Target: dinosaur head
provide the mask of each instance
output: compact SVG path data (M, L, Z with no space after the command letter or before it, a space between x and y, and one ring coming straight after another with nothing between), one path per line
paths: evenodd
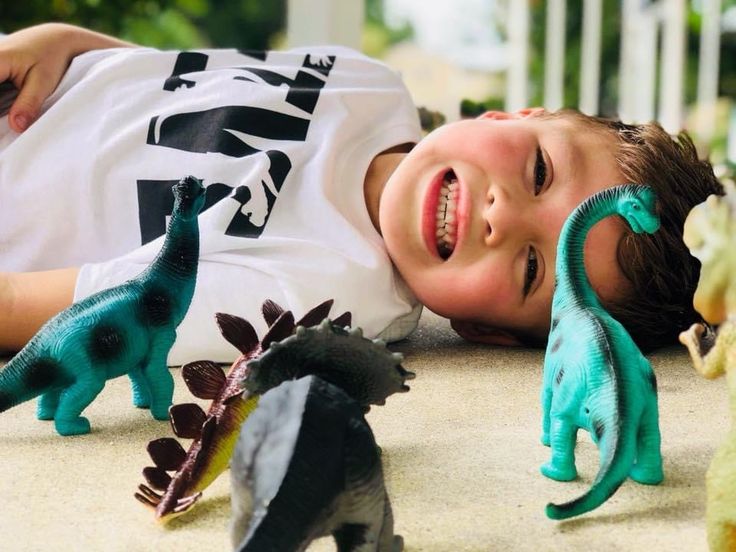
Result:
M260 394L288 379L296 379L313 374L343 389L366 410L372 405L383 405L388 397L394 393L410 391L406 381L414 378L414 374L401 367L402 354L390 352L383 341L364 338L360 328L346 329L325 318L318 326L309 328L297 326L296 333L278 342L272 342L259 357L248 362L249 371L242 384L250 394Z
M176 184L172 188L175 199L174 211L180 217L188 220L196 217L204 205L205 201L205 189L200 180L192 176L188 176L183 178Z
M656 213L656 195L650 187L646 186L633 185L627 187L627 193L622 195L620 199L617 211L627 222L633 231L637 233L654 233L659 227L660 223L658 215Z
M736 192L732 186L726 186L726 196L721 197L713 195L709 196L705 202L694 207L686 218L683 230L683 239L693 256L701 262L701 274L693 301L694 307L708 323L717 324L723 321L729 312L736 312L736 281L733 277L736 272L736 254L733 247L736 234Z

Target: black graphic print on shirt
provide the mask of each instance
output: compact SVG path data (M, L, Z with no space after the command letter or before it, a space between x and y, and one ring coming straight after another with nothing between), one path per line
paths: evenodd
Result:
M226 235L247 238L257 238L264 229L282 186L292 167L292 161L278 146L286 142L305 142L312 115L335 60L335 56L314 56L306 54L294 78L251 64L233 68L243 73L234 77L228 72L228 79L288 89L284 101L302 111L305 116L295 116L292 109L282 112L257 106L237 105L216 106L209 109L155 116L150 120L146 143L151 146L172 148L198 155L216 153L236 159L263 154L268 158L268 169L259 182L252 182L247 185L205 182L207 192L205 210L226 197L241 204L225 231ZM172 185L188 173L183 166L181 174L165 180L137 180L139 219L142 245L165 233L167 215L171 214L173 207ZM181 52L177 57L171 74L163 84L163 90L180 93L197 93L195 80L186 76L206 70L209 55L197 52ZM253 60L266 61L269 52L239 52ZM258 143L273 142L275 147L264 150L248 142L249 137L258 137Z

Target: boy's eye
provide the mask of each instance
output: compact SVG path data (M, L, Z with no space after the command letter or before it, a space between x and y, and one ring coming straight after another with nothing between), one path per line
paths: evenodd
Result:
M524 282L523 292L523 296L526 297L530 290L532 285L536 279L537 275L538 267L537 255L534 247L530 246L527 259L527 263Z
M534 172L534 195L541 193L547 178L547 168L543 153L542 152L541 147L538 146L536 150L536 158Z

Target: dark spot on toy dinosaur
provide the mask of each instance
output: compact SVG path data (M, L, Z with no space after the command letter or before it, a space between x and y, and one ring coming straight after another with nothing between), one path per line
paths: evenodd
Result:
M167 324L172 316L173 306L170 296L162 290L158 289L145 290L141 298L140 307L141 309L140 314L144 322L154 326L161 326Z
M600 441L604 433L605 428L604 423L600 420L593 420L592 425L595 436L597 441Z
M98 361L108 361L117 358L123 350L124 346L124 341L118 329L112 325L103 324L98 326L93 327L90 337L89 351L92 358Z
M553 353L557 352L561 346L563 341L562 336L558 336L553 343L551 347L550 352Z
M565 372L564 367L561 367L556 376L556 383L558 386L563 378Z
M559 318L555 317L552 321L551 326L551 331L555 330L559 323Z
M50 359L41 358L29 364L28 369L24 375L24 381L25 385L29 390L34 392L46 389L56 381L59 368L58 364Z
M332 534L337 545L337 550L355 550L361 545L365 544L365 534L367 527L363 524L346 523L334 531Z

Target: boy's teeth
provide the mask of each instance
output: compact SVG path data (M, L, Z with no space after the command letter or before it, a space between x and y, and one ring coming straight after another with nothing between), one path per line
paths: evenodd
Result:
M436 226L437 248L440 255L443 259L447 259L452 253L454 249L457 235L456 216L458 186L456 177L454 171L448 170L445 175L440 191L436 219Z

